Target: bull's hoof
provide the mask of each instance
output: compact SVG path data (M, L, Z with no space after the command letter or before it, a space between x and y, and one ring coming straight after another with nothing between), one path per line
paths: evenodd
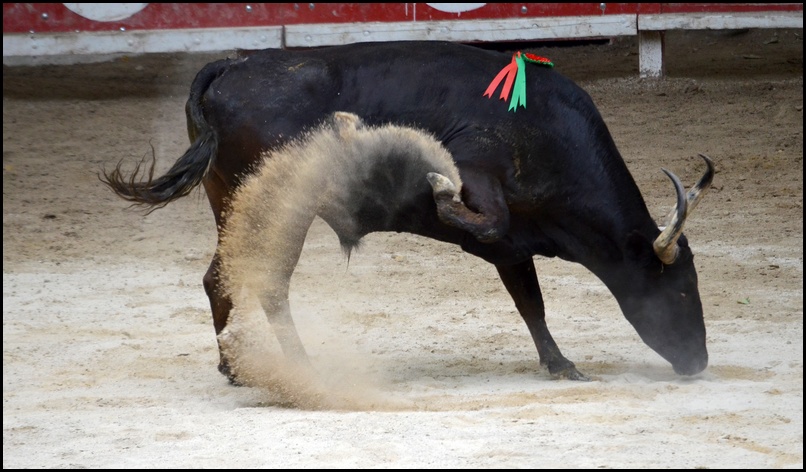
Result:
M479 242L487 244L493 243L501 239L505 235L497 228L490 228L488 229L484 229L478 232L473 233L474 236Z
M570 369L566 369L562 371L556 373L554 372L550 372L553 378L558 379L562 379L578 381L590 381L591 379L574 368Z
M441 197L448 197L458 202L460 199L458 190L454 184L446 177L438 173L433 172L429 172L426 176L433 189L434 198Z
M578 381L590 381L591 379L577 370L574 364L566 359L564 359L564 362L549 363L548 368L550 375L555 379L562 379Z
M221 362L218 366L218 370L222 375L226 376L230 384L234 386L243 386L243 384L237 380L236 376L235 376L230 367L226 362Z

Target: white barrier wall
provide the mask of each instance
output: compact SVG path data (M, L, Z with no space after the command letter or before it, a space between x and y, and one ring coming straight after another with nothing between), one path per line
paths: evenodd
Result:
M640 72L645 77L663 76L663 30L679 29L803 28L802 4L760 3L701 3L697 4L623 3L328 3L261 3L255 4L189 3L87 4L65 3L3 3L3 64L23 63L31 57L38 63L57 62L68 55L73 62L88 61L100 55L161 53L166 52L209 52L245 49L316 47L370 41L397 40L441 40L461 42L495 42L608 38L629 35L638 35Z

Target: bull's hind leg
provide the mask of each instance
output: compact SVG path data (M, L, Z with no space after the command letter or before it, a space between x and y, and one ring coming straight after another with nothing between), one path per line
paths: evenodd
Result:
M203 285L210 303L216 337L221 333L226 326L233 306L230 297L226 295L219 276L220 258L216 252L209 267L203 278ZM218 370L227 377L232 382L234 382L230 366L223 353L222 346L218 342L219 354L219 361Z
M462 192L466 195L469 207L464 204L460 191L446 176L433 172L427 173L427 178L432 187L438 215L441 221L446 224L469 232L479 241L485 243L495 242L505 235L509 227L510 217L500 182L493 178L469 171L461 173L464 184Z
M225 223L223 212L225 197L228 187L222 179L215 172L211 172L203 183L215 220L218 231L218 238L216 251L206 273L203 278L203 285L211 307L213 321L219 352L219 361L218 370L234 383L230 366L225 356L221 345L218 341L218 337L227 325L233 305L231 299L224 288L220 275L221 265L221 260L218 250L221 240L221 236ZM189 131L192 142L194 134L189 126Z
M577 370L573 362L564 357L552 337L545 322L545 308L533 261L529 259L513 265L496 265L501 279L514 301L517 308L527 325L538 351L541 365L546 365L552 376L574 380L590 380Z

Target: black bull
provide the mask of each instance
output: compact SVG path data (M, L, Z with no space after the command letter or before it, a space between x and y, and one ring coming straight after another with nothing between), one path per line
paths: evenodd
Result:
M681 230L686 218L711 183L715 169L706 156L707 172L688 193L674 175L666 170L676 189L676 205L663 232L655 223L604 122L590 96L570 80L550 68L528 63L526 77L526 106L510 112L506 103L482 96L490 82L511 59L509 55L447 42L399 42L395 43L367 43L305 51L263 50L240 58L209 63L195 76L186 107L190 146L165 175L138 182L139 169L126 178L119 167L101 177L122 198L156 209L187 194L200 183L204 186L220 232L226 227L227 202L243 175L251 171L262 152L273 149L319 124L335 111L353 112L370 125L394 124L419 128L432 133L451 152L464 184L462 202L485 221L482 227L438 220L433 199L416 216L401 214L385 228L367 221L365 234L375 231L408 232L459 245L463 250L494 264L534 340L541 361L552 375L578 380L587 378L559 350L546 325L544 304L532 256L557 257L583 265L607 285L624 314L646 344L671 363L677 374L694 375L707 367L706 333L693 255ZM217 252L204 278L217 335L225 328L233 305L217 274L220 260ZM228 364L222 355L219 369L229 376Z

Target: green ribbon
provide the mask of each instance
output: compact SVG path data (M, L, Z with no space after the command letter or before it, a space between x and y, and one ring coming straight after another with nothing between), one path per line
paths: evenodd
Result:
M526 108L526 86L525 67L525 63L520 53L518 53L515 58L517 65L517 75L514 84L514 88L512 97L508 111L517 111L517 106L520 105Z
M549 59L529 53L523 54L519 51L513 54L511 62L500 71L489 85L483 95L491 99L495 90L502 81L506 79L500 95L500 99L506 101L511 91L512 95L508 111L516 111L519 105L526 108L526 69L525 64L527 61L549 67L555 66Z

